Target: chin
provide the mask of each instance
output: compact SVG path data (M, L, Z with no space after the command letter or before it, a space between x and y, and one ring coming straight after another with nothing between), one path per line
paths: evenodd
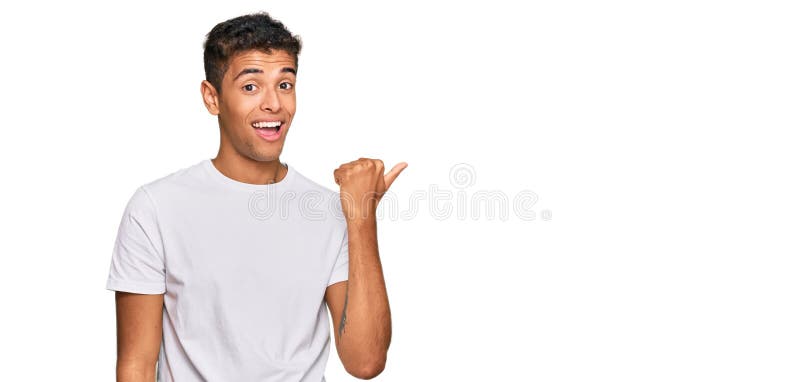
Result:
M255 160L264 162L276 160L278 159L282 151L282 147L276 151L277 150L255 150L251 156L251 158Z

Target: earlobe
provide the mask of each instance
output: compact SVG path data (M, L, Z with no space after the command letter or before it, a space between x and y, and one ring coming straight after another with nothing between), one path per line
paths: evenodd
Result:
M212 84L206 80L201 81L201 94L205 105L208 111L213 115L219 115L218 96L216 90Z

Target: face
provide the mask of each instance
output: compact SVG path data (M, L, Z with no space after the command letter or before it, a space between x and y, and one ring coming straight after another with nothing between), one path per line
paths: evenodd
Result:
M295 112L296 102L295 88L296 76L296 68L293 57L285 51L273 50L270 55L260 51L247 51L232 57L222 80L220 95L208 81L203 81L201 88L206 106L211 114L218 115L221 131L221 151L235 153L259 161L268 161L277 160L281 152Z

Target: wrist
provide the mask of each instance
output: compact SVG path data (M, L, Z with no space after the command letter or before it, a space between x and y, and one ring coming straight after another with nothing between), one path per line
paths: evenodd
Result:
M368 210L364 211L360 210L349 211L349 212L345 214L345 219L348 224L361 225L372 225L376 224L376 215L374 211L370 211Z

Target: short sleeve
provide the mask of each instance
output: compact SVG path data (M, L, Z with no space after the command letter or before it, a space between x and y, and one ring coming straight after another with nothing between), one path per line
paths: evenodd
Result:
M349 272L349 246L347 229L345 229L341 245L337 255L337 258L327 285L329 286L335 283L348 280Z
M110 290L144 294L161 294L166 292L166 278L163 243L157 219L156 209L152 199L143 186L138 188L130 199L124 211L118 230L112 254L106 289Z

